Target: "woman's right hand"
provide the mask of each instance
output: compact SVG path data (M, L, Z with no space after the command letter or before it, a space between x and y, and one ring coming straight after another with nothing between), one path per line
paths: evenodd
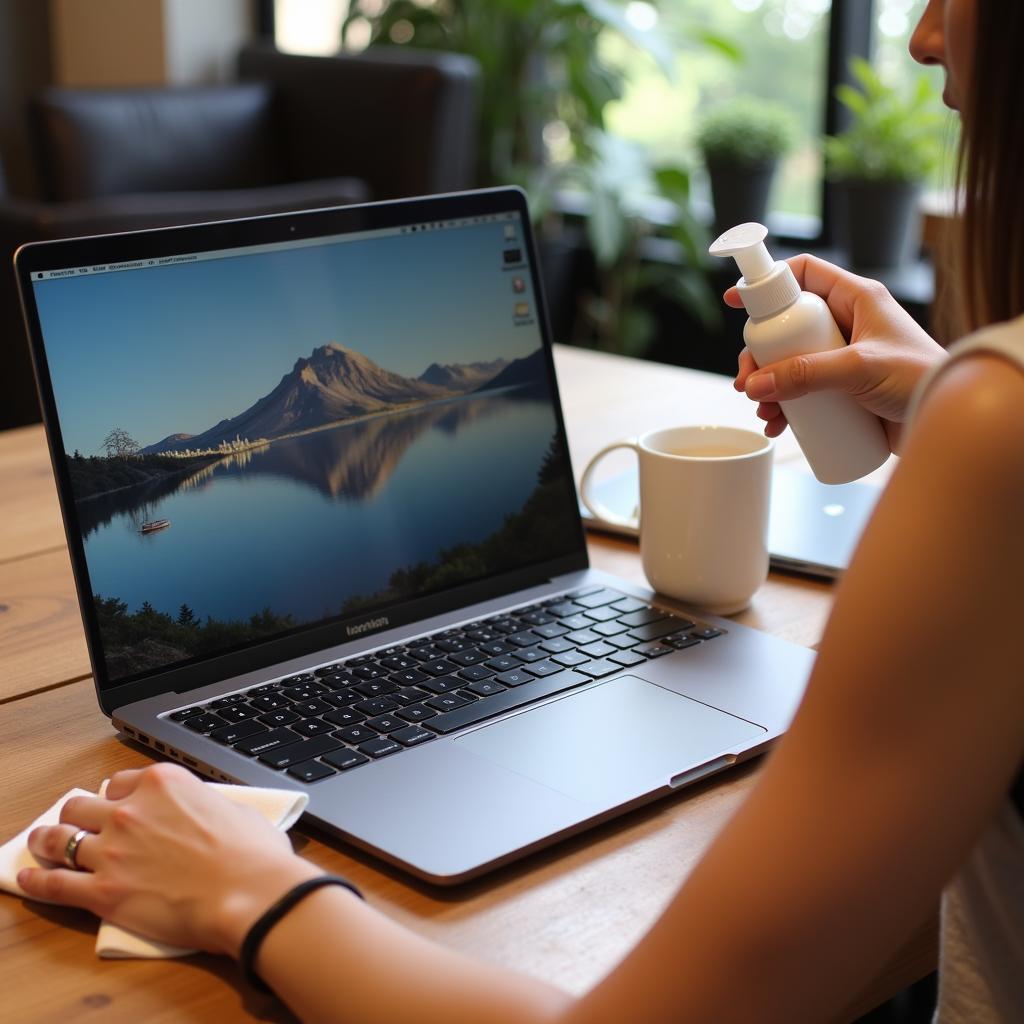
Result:
M815 391L836 390L853 395L859 403L883 420L891 450L897 451L910 400L918 382L929 368L945 357L945 350L922 329L879 282L861 277L806 253L787 260L801 288L824 298L848 343L846 348L794 357L758 368L747 348L741 352L735 387L759 403L757 415L766 421L765 434L771 438L783 433L788 422L779 404ZM724 295L727 305L741 307L738 291L731 287Z

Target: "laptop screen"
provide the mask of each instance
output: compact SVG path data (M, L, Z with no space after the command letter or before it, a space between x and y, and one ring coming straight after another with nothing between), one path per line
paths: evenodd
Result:
M52 385L108 686L327 623L357 619L372 631L375 611L564 555L579 548L579 526L518 211L315 238L33 273L32 284Z

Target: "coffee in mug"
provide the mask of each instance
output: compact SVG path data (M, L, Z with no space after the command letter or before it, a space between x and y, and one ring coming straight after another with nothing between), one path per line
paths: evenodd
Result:
M581 499L598 521L639 529L641 558L646 578L657 592L717 614L732 614L747 607L754 593L764 583L768 572L767 544L773 443L761 434L725 426L690 426L659 430L608 445L589 462L581 482ZM612 512L593 496L591 486L594 469L604 456L618 448L630 448L638 454L640 497L638 522Z

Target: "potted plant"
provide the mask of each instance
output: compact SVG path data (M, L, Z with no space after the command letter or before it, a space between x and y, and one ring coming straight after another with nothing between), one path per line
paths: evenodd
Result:
M765 222L771 188L779 160L792 148L796 134L795 122L788 110L780 105L748 96L740 96L712 108L700 121L696 134L696 141L709 175L713 201L715 230L719 233L734 225L750 221Z
M850 123L842 133L825 139L826 174L836 185L836 212L840 241L845 244L851 264L859 268L884 268L896 266L908 257L920 236L918 205L923 182L937 166L941 155L940 130L943 118L933 107L932 87L925 77L919 78L907 96L886 85L867 61L855 57L849 66L859 88L844 84L837 87L836 96L850 113Z

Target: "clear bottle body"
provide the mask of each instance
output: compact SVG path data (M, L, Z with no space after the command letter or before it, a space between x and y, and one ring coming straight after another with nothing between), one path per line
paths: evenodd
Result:
M891 452L881 421L865 409L850 395L836 392L817 392L780 404L816 478L825 483L844 483L863 477L884 463ZM801 292L798 298L781 313L761 319L749 319L744 330L744 341L759 368L792 357L845 347L846 343L825 302L813 293Z

